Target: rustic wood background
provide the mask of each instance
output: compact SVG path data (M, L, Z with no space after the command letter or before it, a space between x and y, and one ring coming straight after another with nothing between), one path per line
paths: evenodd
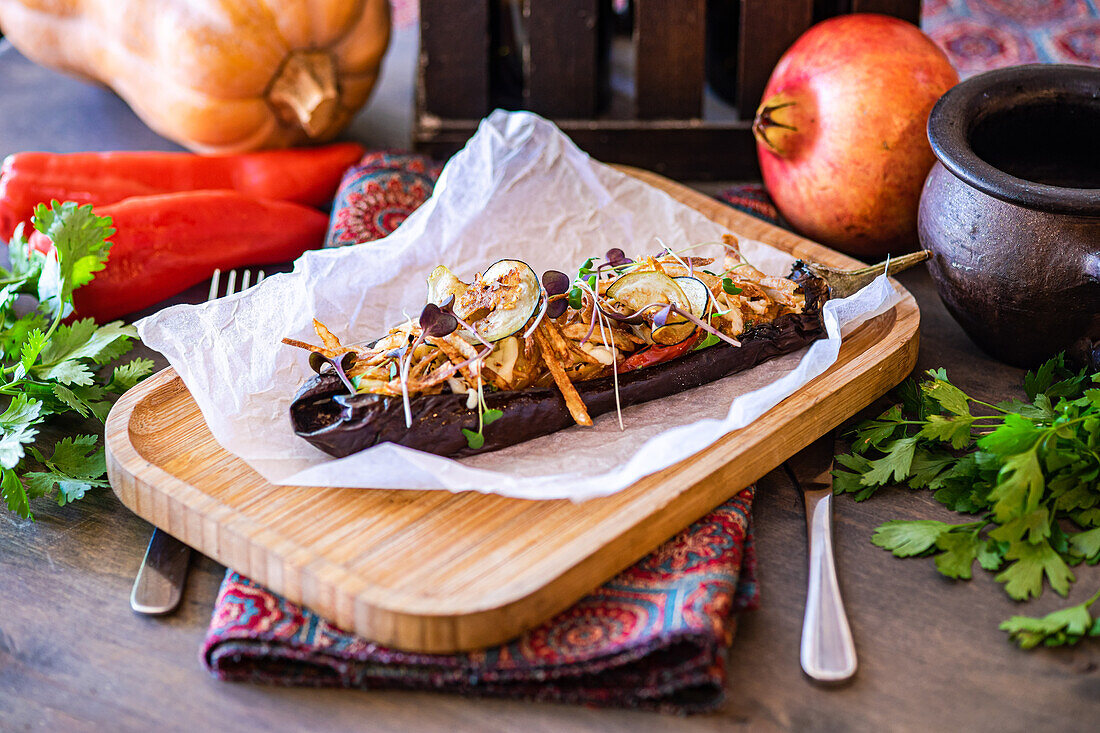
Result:
M213 681L199 665L198 655L224 568L205 558L195 561L179 612L163 620L136 616L128 608L129 591L151 529L105 490L69 507L35 506L39 522L29 523L0 512L0 730L147 731L263 730L490 731L641 733L651 731L1054 731L1090 729L1100 717L1100 640L1065 649L1017 650L995 626L1014 613L1040 614L1085 598L1100 585L1100 567L1075 568L1079 580L1068 601L1046 592L1040 601L1017 605L984 573L968 583L939 577L928 560L899 560L869 544L872 528L892 518L952 519L928 494L894 488L861 505L844 496L836 504L836 540L840 577L860 657L860 672L849 686L828 691L807 683L798 667L798 642L805 589L805 532L800 498L781 470L762 479L755 510L763 608L744 616L730 656L727 705L717 714L684 719L635 712L492 700L470 700L439 694L278 688ZM138 122L118 99L98 89L37 68L0 43L0 156L21 149L174 149ZM900 275L922 309L922 339L917 370L943 366L961 387L994 401L1017 393L1022 373L984 357L945 312L924 270ZM415 36L398 34L381 88L353 132L375 146L408 144ZM184 297L198 303L206 295L199 287Z
M585 150L602 161L638 166L676 178L741 180L760 177L750 125L773 67L792 42L816 21L850 12L878 12L918 23L921 0L633 0L630 17L613 17L609 0L421 0L420 61L418 68L416 147L441 159L456 152L475 131L479 120L497 106L528 109L554 120ZM504 53L525 57L519 80L493 73ZM733 77L719 82L731 107L705 91L708 61L713 74L722 69ZM511 9L525 14L526 55L511 33ZM611 27L630 24L632 38L612 37ZM526 82L519 97L503 93L501 86Z

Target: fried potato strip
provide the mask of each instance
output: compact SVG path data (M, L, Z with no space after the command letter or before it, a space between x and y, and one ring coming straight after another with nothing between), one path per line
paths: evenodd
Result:
M546 364L555 383L563 395L567 408L577 424L585 426L591 426L593 422L579 394L566 373L563 365L552 346L543 321L535 331L535 336L541 350L543 359Z

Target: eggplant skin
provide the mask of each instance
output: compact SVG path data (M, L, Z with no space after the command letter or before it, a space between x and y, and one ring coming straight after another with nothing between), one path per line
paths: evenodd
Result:
M504 415L483 428L484 446L476 450L470 449L461 429L477 430L478 414L466 406L467 395L444 394L415 396L410 400L412 427L406 429L403 399L366 394L349 395L337 375L327 372L311 378L295 396L289 411L295 433L330 455L341 458L385 441L443 456L464 456L500 449L569 427L574 423L559 391L554 387L485 393L487 408L501 410ZM663 363L618 375L620 403L625 407L694 388L799 349L826 334L820 313L828 294L828 286L797 263L790 277L800 283L806 296L806 306L801 314L788 314L745 331L739 348L723 343ZM576 383L576 387L592 417L615 410L614 379L610 376Z

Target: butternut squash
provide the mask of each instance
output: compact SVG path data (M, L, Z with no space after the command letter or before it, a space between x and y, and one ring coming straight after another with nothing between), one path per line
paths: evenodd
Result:
M79 0L0 0L0 29L20 51L37 63L106 85L120 95L150 128L198 153L227 153L329 140L339 133L366 101L377 78L390 35L390 8L385 0Z

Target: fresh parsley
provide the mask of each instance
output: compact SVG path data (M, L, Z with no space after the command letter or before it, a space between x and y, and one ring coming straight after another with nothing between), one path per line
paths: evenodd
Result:
M72 312L72 291L88 282L105 266L110 248L109 238L114 232L110 218L96 216L89 205L53 202L49 207L41 203L34 212L33 227L53 241L55 254L45 255L31 248L19 227L8 247L10 270L0 269L0 418L0 493L8 509L25 518L32 518L31 501L51 495L61 506L83 497L89 489L107 486L101 427L96 434L80 434L52 440L42 428L59 417L105 419L114 399L152 372L153 361L140 358L110 368L110 364L129 351L137 334L133 327L118 321L99 326L91 319L64 321Z
M837 457L844 470L835 470L835 493L852 493L858 502L869 498L882 486L898 483L932 491L936 499L955 512L976 516L975 521L954 524L927 520L892 520L875 531L871 542L899 557L932 556L938 570L949 578L970 579L974 563L995 575L1011 598L1022 601L1040 596L1045 584L1064 597L1074 581L1073 565L1100 563L1100 374L1070 371L1060 355L1028 374L1023 382L1028 401L1013 400L992 404L972 398L950 382L944 370L930 370L923 382L907 381L899 390L899 402L877 417L856 426L852 454ZM1086 602L1039 619L1015 616L1000 627L1022 646L1071 644L1086 636L1100 636L1100 619L1094 620L1089 611L1100 593Z

